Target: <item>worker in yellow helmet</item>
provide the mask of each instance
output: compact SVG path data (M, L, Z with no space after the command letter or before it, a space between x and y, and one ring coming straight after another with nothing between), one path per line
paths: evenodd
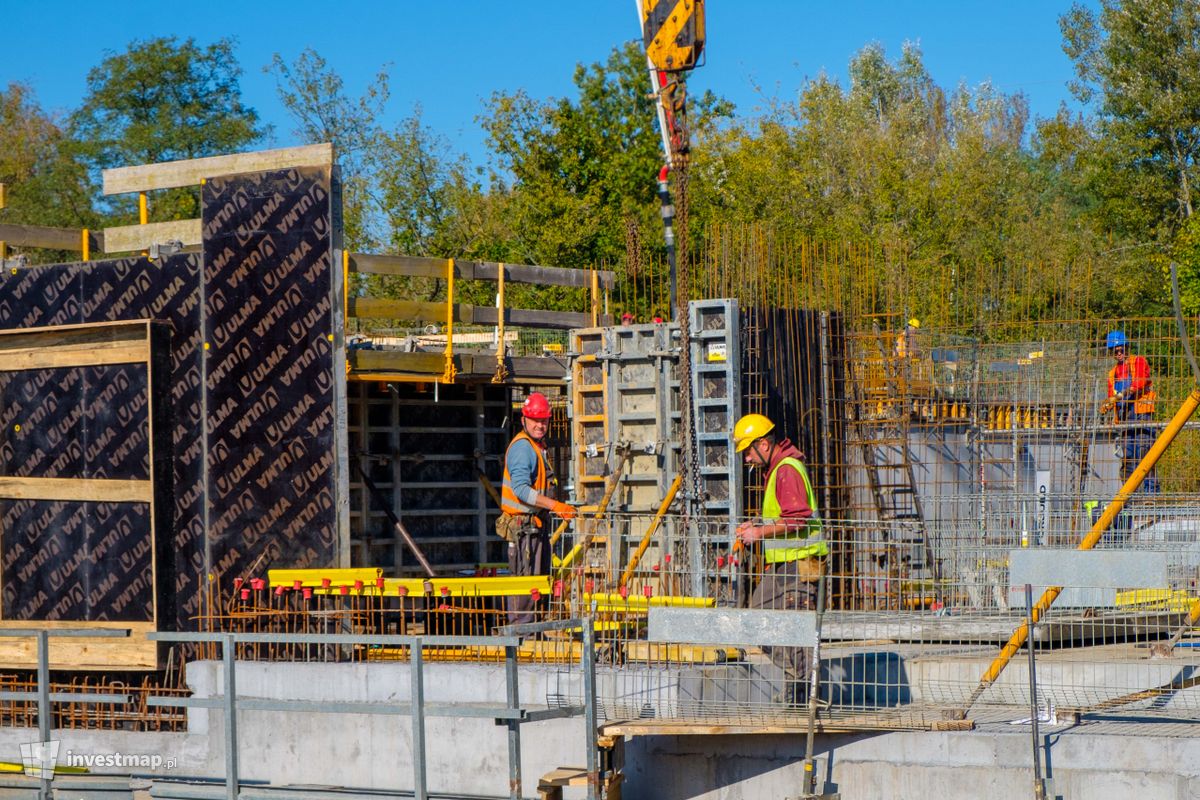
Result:
M748 601L751 608L780 610L813 608L824 559L830 550L822 535L822 524L818 513L815 493L803 462L803 454L787 439L777 439L774 422L761 414L747 414L737 421L734 431L735 450L743 455L744 463L764 471L766 482L762 506L762 521L743 521L736 529L737 540L745 546L762 540L764 568L762 578ZM805 648L764 648L764 652L784 671L786 679L785 702L797 705L803 704L812 652Z
M912 357L916 357L915 338L921 326L920 320L914 317L908 320L905 328L897 337L895 344L895 355L899 358Z

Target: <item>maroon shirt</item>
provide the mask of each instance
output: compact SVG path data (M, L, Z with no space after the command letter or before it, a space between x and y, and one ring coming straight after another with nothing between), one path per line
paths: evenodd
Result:
M805 526L806 522L814 513L809 504L803 478L798 471L790 466L783 466L776 476L775 491L781 510L781 517L777 522L785 522L790 530L799 530ZM784 458L794 458L802 461L802 454L788 439L784 439L775 447L767 473L768 478L772 469Z

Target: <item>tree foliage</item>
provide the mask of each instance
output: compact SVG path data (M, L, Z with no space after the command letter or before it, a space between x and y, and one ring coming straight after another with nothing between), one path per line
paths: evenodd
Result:
M257 112L243 102L240 86L241 69L237 61L232 40L223 39L202 48L192 37L180 43L174 36L133 42L124 53L111 53L87 75L87 94L69 122L80 160L93 170L238 152L260 141L267 131L259 124ZM157 197L151 211L156 219L168 219L199 215L198 199L195 191L182 190Z

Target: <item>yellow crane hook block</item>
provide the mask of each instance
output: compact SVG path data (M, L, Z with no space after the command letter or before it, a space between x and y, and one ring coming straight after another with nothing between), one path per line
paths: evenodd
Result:
M657 69L669 72L688 70L697 67L705 44L704 0L642 0L642 25L645 48L650 61Z

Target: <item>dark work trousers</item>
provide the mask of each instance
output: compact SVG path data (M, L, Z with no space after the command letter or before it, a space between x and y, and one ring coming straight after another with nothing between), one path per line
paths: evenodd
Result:
M785 610L810 610L815 608L818 585L816 581L800 578L802 561L791 561L767 565L761 581L750 596L749 607L756 609ZM801 703L805 701L812 655L810 648L783 647L761 647L773 663L784 671L786 679L786 689L783 700L789 703ZM802 564L806 578L811 576L811 564Z
M515 541L509 543L508 558L510 573L517 576L548 575L551 567L551 550L549 542L549 532L548 519L543 519L543 525L540 529L531 522L519 529ZM536 612L544 609L548 601L544 595L541 600L536 601L528 594L507 597L508 624L523 624L537 621Z
M1157 431L1153 427L1122 428L1117 441L1117 451L1120 458L1122 483L1128 480L1152 446L1157 436ZM1132 526L1132 520L1128 510L1123 510L1115 519L1110 533L1105 535L1104 540L1108 544L1120 546L1128 543ZM1155 469L1150 469L1135 495L1158 495L1161 490ZM1136 414L1131 412L1123 416L1122 421L1126 423L1150 422L1154 419L1152 414Z
M1121 466L1122 480L1126 481L1134 472L1141 461L1150 450L1156 438L1156 431L1150 427L1143 428L1130 428L1122 431L1122 451ZM1160 488L1156 471L1151 469L1138 490L1145 494L1160 494ZM1153 420L1153 414L1138 414L1130 413L1123 419L1126 423L1149 422Z

